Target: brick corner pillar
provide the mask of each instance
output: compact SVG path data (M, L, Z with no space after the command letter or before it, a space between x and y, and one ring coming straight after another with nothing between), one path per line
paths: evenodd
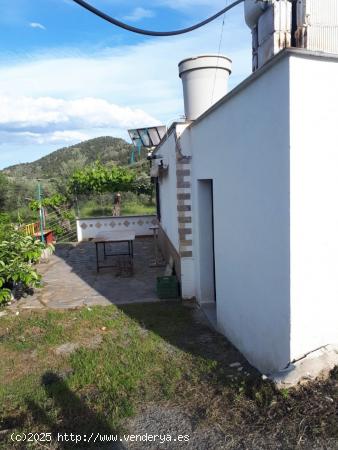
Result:
M191 298L195 296L194 264L193 255L193 233L192 214L191 191L191 159L182 157L181 155L177 154L176 164L177 192L177 209L178 225L179 247L179 253L181 260L181 270L182 298Z

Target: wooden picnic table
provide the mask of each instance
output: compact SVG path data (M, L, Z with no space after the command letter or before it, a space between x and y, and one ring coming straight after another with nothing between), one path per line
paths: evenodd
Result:
M97 273L102 268L116 267L113 265L100 265L99 256L99 245L102 244L103 246L104 260L106 260L108 256L129 256L131 264L133 264L133 255L134 257L133 248L133 243L135 239L135 231L122 230L124 231L117 231L105 232L104 234L100 235L90 241L95 242L96 248L96 263ZM128 247L127 251L123 252L119 252L107 253L106 245L117 244L120 243L127 243Z

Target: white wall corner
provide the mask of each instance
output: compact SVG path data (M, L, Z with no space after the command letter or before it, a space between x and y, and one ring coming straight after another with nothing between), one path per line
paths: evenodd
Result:
M195 279L194 262L194 258L181 258L181 293L183 299L190 299L196 296L195 288Z

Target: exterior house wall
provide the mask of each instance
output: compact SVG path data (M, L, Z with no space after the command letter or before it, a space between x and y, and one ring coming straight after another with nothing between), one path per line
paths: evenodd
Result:
M168 264L170 258L172 258L174 266L175 273L179 281L181 281L181 259L179 254L172 244L170 240L164 231L160 222L158 233L158 241L161 252L165 259Z
M167 260L172 257L175 264L175 270L181 283L181 292L182 298L188 299L195 296L195 286L192 234L191 191L191 182L190 157L185 155L181 154L180 141L180 136L189 124L189 122L175 124L165 140L157 147L156 152L157 158L154 163L161 160L167 168L159 177L160 202L161 206L161 226L159 234L159 240L162 251Z
M322 57L315 59L307 59L303 57L291 57L291 151L290 156L291 178L291 359L297 358L324 345L338 343L338 175L338 61L333 59L326 60Z
M161 212L161 225L163 230L166 234L174 248L179 253L179 244L178 221L177 213L176 172L175 138L173 133L171 133L166 140L160 146L157 151L158 155L162 156L165 164L168 164L168 169L160 176L159 181Z
M205 293L212 280L203 256L211 238L204 239L207 221L202 216L211 212L201 200L207 194L200 188L212 179L213 189L213 212L215 279L217 326L257 369L266 373L273 373L285 368L290 362L324 345L338 343L337 315L338 311L338 126L338 58L299 50L286 50L274 58L183 131L179 139L180 155L188 157L190 162L191 242L191 258L181 258L182 280L186 278L199 303L211 302ZM162 195L162 209L169 208L173 217L162 218L162 227L175 216L175 207L168 191ZM173 156L177 174L177 143L173 137L165 150ZM177 195L177 183L166 186ZM180 252L180 236L176 243Z
M284 58L273 64L259 76L226 100L187 129L181 139L182 150L192 153L192 205L194 230L193 247L198 301L202 303L200 281L199 214L198 187L198 180L212 179L214 196L214 232L217 323L219 330L229 338L257 368L264 372L278 370L285 367L290 361L290 296L289 273L289 70L288 59Z

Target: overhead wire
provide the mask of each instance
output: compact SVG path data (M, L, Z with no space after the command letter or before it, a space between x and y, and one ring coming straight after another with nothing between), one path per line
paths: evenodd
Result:
M215 89L217 73L217 71L219 67L219 60L221 49L222 42L223 38L223 34L225 22L225 15L224 13L221 28L220 38L219 43L217 57L217 65L215 71L214 77L213 84L211 99L211 106L213 103L214 93Z
M209 23L227 12L244 1L245 0L236 0L229 5L224 8L220 11L206 19L190 27L177 30L169 31L159 31L147 30L135 27L132 26L118 20L98 9L93 6L87 2L83 0L72 0L80 6L85 9L104 20L114 25L134 33L150 36L173 36L182 34L190 32L195 30Z

